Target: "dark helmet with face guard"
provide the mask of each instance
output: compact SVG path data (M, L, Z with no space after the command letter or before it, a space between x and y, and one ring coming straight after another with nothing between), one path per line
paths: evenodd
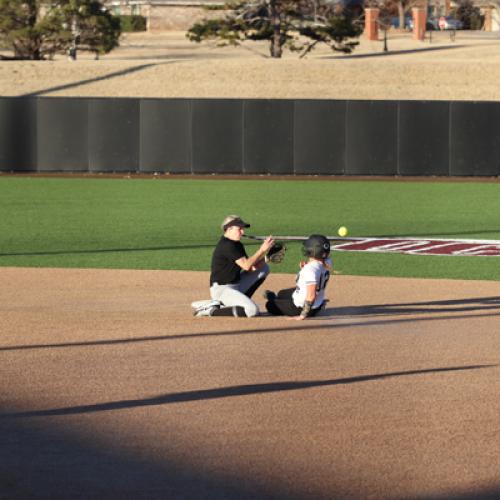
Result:
M323 235L313 234L308 239L303 242L303 251L305 256L323 260L329 256L330 252L330 243L328 239Z

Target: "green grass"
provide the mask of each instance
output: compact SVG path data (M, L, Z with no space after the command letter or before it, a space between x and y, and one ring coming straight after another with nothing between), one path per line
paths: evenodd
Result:
M74 267L209 270L212 249L220 234L219 225L226 214L237 213L252 223L251 233L258 234L304 235L316 232L333 235L340 225L347 225L351 236L412 236L458 238L500 239L500 184L483 182L440 182L279 180L161 179L118 179L7 177L0 177L0 266ZM443 257L335 252L333 256L338 270L345 274L500 280L500 257ZM300 255L300 244L291 243L284 263L274 267L274 272L295 272ZM252 243L246 243L250 252L257 247Z

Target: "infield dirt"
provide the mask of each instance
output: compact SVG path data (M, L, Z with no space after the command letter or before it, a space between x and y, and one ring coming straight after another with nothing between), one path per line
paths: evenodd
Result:
M497 498L500 494L500 425L500 338L498 328L500 301L496 282L413 280L335 276L330 285L331 303L323 316L299 323L277 317L241 318L192 318L188 304L206 294L208 273L161 271L62 270L0 268L0 479L0 498L256 499L409 498ZM293 275L271 275L266 285L273 289L293 284Z

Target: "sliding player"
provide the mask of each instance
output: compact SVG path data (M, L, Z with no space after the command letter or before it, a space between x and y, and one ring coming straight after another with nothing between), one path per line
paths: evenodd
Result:
M302 266L297 278L295 288L283 289L276 294L267 290L264 295L267 300L266 305L267 311L274 315L285 315L297 320L303 320L308 317L316 316L325 304L325 289L329 279L332 263L329 258L330 250L330 243L324 235L311 235L303 244L303 251L308 260Z

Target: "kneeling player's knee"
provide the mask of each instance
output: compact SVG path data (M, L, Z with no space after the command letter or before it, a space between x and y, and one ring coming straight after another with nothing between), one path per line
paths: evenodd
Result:
M259 269L259 273L258 275L259 279L265 278L263 279L265 279L270 272L270 268L268 264L266 263Z

